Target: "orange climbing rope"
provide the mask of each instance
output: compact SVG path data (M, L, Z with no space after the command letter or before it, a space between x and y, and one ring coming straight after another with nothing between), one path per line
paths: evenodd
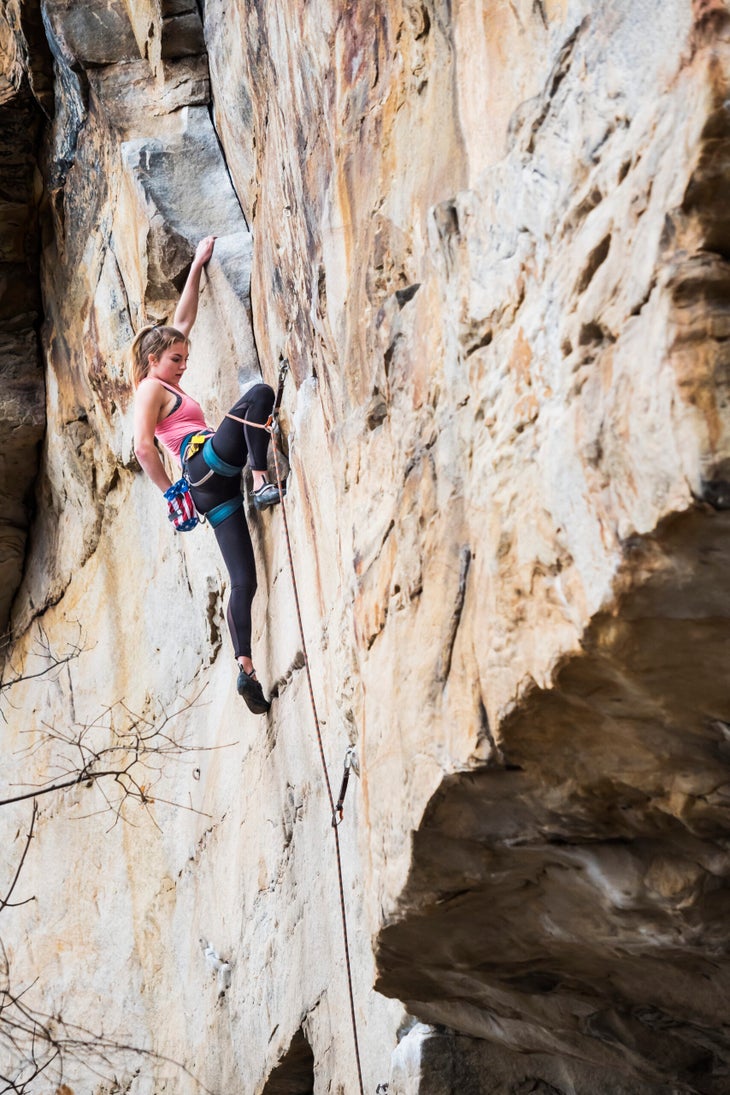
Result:
M277 451L277 438L280 432L278 416L288 364L285 360L280 368L278 389L273 412L265 425L228 414L227 416L245 424L265 429L270 433L277 481L280 497L289 565L292 581L299 630L313 716L326 788L329 801L335 842L343 937L355 1055L360 1095L364 1095L363 1083L349 946L342 864L337 815L341 819L346 781L340 792L339 801L335 804L328 772L305 638L285 504Z

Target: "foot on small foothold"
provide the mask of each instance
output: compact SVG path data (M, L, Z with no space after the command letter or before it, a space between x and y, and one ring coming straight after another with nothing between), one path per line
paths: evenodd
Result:
M265 699L260 682L256 679L255 672L249 675L243 667L239 665L239 673L237 681L237 691L243 698L250 711L255 714L262 714L268 712L271 704Z
M252 495L254 505L256 509L263 510L277 504L281 501L281 495L278 487L276 484L265 482L258 490L254 491Z

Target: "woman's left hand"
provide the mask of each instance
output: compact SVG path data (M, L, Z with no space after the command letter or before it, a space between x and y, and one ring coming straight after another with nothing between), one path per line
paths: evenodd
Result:
M213 253L216 236L212 234L202 239L197 246L194 259L194 263L202 267L209 261Z

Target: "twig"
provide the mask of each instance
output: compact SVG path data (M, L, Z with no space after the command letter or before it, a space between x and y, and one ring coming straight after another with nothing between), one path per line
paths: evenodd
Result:
M10 899L16 886L30 846L33 835L34 827L38 810L37 802L33 802L30 826L27 834L25 843L13 878L9 888L4 898L0 898L0 911L7 907L16 907L27 903L34 898L29 898L22 902L15 903L11 903Z

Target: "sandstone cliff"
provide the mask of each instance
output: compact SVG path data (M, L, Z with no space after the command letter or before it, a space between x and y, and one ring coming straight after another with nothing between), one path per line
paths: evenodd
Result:
M151 773L150 801L116 824L93 780L42 800L18 896L36 900L1 912L0 929L15 981L42 1012L163 1056L110 1057L98 1081L71 1058L61 1092L215 1093L358 1092L333 840L296 620L281 511L250 515L259 565L253 652L274 703L268 718L253 718L239 701L224 617L226 578L209 528L176 537L133 456L127 348L136 328L170 315L199 237L219 236L204 282L186 384L215 421L255 375L275 385L281 359L290 362L281 411L290 468L287 513L326 762L335 787L349 745L359 757L339 832L364 1091L402 1095L483 1092L638 1093L728 1091L729 687L727 669L730 477L729 288L730 13L723 1L415 0L365 5L224 0L8 0L0 12L0 203L3 453L0 612L13 628L5 679L46 666L43 649L73 658L9 691L3 743L7 789L48 779L74 763L58 734L106 734L169 717L185 749ZM2 809L4 879L16 865L30 818L27 803ZM226 988L199 940L232 966Z

